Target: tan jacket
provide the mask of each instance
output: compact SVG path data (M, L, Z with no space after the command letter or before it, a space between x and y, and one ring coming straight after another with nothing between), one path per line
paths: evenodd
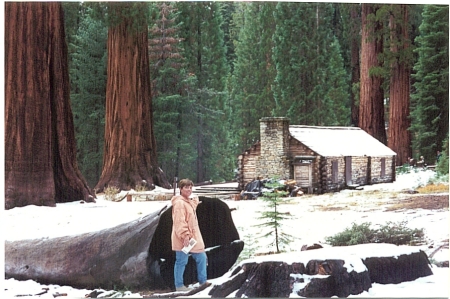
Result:
M172 246L172 250L180 252L183 247L183 241L185 237L194 238L198 243L189 251L195 253L205 252L205 246L198 223L196 212L196 209L199 203L198 197L194 197L191 199L185 199L182 195L178 195L171 198L172 207L172 216L173 222L171 238Z

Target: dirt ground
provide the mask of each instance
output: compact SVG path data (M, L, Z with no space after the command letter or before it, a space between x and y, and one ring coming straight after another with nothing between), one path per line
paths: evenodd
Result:
M339 199L335 201L331 200L334 196L326 195L321 196L329 200L322 200L323 204L319 204L315 205L318 210L323 211L338 211L353 210L357 209L366 211L371 211L382 210L386 211L413 210L417 209L436 210L449 208L449 193L429 194L411 194L395 192L375 192L369 191L354 195L340 195Z
M386 211L393 211L403 209L422 209L433 210L438 209L449 208L449 194L440 194L436 195L432 194L418 194L408 198L396 201L391 203L386 209Z

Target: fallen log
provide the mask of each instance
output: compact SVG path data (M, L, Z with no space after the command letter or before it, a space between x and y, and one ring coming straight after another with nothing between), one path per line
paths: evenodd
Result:
M173 288L173 269L175 255L171 248L170 234L172 225L171 206L169 203L159 211L154 212L137 220L99 231L70 236L47 239L37 239L13 241L5 241L5 277L21 280L31 279L44 284L68 285L80 288L111 288L123 287L133 289L156 289ZM201 204L197 207L197 213L208 256L208 279L219 277L228 271L235 262L243 248L243 242L239 240L239 235L232 219L228 205L220 200L212 198L200 197ZM196 282L195 261L190 257L185 273L185 284Z
M235 269L224 275L221 284L213 286L209 293L212 298L223 298L236 291L236 297L246 298L291 297L347 297L351 295L356 295L368 290L374 282L385 284L409 281L432 274L429 264L428 258L424 252L416 248L408 246L398 246L390 244L365 244L352 246L325 248L307 251L301 251L294 253L263 256L241 262Z

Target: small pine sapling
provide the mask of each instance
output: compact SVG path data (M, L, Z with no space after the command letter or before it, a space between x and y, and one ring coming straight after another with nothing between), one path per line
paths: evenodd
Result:
M276 247L276 253L280 253L280 246L284 247L290 244L293 240L293 236L283 232L282 228L283 226L283 221L292 217L289 213L281 212L279 210L279 205L287 203L292 199L285 197L289 194L284 189L284 185L278 182L270 182L265 184L265 187L269 188L269 191L263 191L263 196L259 197L262 200L266 202L266 206L268 209L264 211L260 211L261 216L257 218L264 221L264 222L255 226L255 227L268 228L270 231L265 230L261 233L261 237L265 238L269 237L273 237L274 241L269 244Z

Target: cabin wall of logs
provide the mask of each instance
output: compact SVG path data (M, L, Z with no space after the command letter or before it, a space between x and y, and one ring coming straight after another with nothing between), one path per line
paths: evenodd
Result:
M261 156L260 153L260 142L256 142L253 146L238 157L238 175L237 179L239 183L239 189L242 190L244 189L245 185L254 180L259 178L261 175L259 172L259 160Z
M319 194L330 192L337 192L352 186L360 186L395 181L395 156L322 156L312 150L289 134L289 123L283 118L273 118L262 118L260 122L261 141L256 143L238 157L238 170L237 179L239 183L239 189L243 190L249 182L266 178L274 178L290 180L294 179L295 167L302 164L311 164L311 185L307 190L312 193Z

